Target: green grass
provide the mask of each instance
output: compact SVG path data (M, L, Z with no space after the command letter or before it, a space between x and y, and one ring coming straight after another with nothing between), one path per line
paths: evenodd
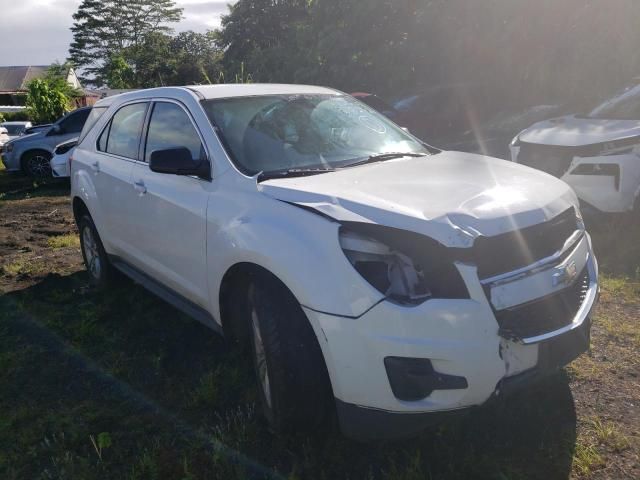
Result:
M0 273L13 277L21 275L42 274L48 272L48 267L42 259L34 259L30 257L22 257L12 262L0 267Z
M251 363L247 357L225 344L221 339L130 282L106 294L87 289L85 273L68 276L52 276L33 287L0 298L0 409L0 470L2 478L37 478L47 471L51 478L209 478L240 479L259 471L276 472L284 478L460 479L469 478L519 479L549 471L569 473L573 456L570 439L576 434L566 418L573 406L565 377L554 377L535 389L458 419L446 422L416 439L388 444L358 444L344 439L332 424L312 435L273 437L265 427L257 404ZM95 445L101 433L107 433L111 441L98 456ZM545 457L545 463L530 463L532 452ZM537 402L526 402L527 395L534 395Z
M620 431L620 427L614 422L604 420L599 417L593 417L590 421L590 428L596 439L599 443L607 446L617 452L624 451L630 447L630 443L629 438Z
M595 445L589 443L585 444L579 442L576 446L574 457L574 470L579 476L584 477L589 475L598 469L603 468L606 464L605 460Z
M73 234L61 235L53 236L49 238L47 242L49 246L53 249L70 248L80 248L80 242L78 234L74 233Z

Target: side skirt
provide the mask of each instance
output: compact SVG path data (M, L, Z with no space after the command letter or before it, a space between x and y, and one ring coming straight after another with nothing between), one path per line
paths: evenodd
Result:
M137 283L141 284L144 288L192 318L198 321L213 330L218 334L223 335L223 329L209 312L152 278L148 275L127 263L119 257L110 255L109 259L113 266Z

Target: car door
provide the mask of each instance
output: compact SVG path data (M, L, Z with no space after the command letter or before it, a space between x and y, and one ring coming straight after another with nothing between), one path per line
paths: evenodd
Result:
M145 247L140 257L144 271L174 291L203 308L208 308L206 264L206 211L211 181L191 176L184 176L152 172L148 166L152 152L171 148L186 147L191 152L194 162L208 161L203 140L191 116L182 104L168 100L154 101L145 134L144 163L139 162L133 167L132 186L137 196L133 206L138 225L137 242Z
M137 102L124 105L115 112L98 137L95 152L90 153L87 161L92 177L95 190L100 203L101 214L100 223L97 227L108 252L129 261L134 257L139 246L136 240L137 228L136 222L132 215L131 208L136 196L131 187L131 176L133 167L139 158L142 132L149 102Z

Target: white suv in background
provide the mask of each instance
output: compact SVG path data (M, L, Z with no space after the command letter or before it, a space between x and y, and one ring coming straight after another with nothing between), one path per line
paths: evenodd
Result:
M464 153L439 151L423 143L354 98L331 89L305 86L252 84L164 88L129 93L110 98L111 105L79 143L71 158L72 203L79 228L83 255L93 284L107 286L116 268L204 324L252 347L263 408L270 425L277 431L315 426L335 408L344 434L359 439L398 437L418 432L440 413L477 406L527 380L563 366L589 347L590 314L597 296L597 264L572 191L566 184L546 174L505 161Z
M580 199L585 213L621 213L633 211L640 217L640 85L634 85L603 103L586 115L569 115L536 123L519 133L510 143L511 159L515 162L541 170L562 179L572 187Z

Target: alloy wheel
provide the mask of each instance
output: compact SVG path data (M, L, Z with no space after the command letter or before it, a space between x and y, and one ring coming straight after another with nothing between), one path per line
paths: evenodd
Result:
M30 175L34 177L41 178L51 176L51 170L50 166L49 159L43 155L37 154L28 159L27 168Z
M97 243L90 227L86 226L83 230L82 235L82 239L87 267L90 274L96 279L100 279L101 273L101 262Z
M265 349L260 330L258 315L254 306L251 313L254 347L256 358L257 372L262 390L268 407L271 408L272 405L270 381Z

